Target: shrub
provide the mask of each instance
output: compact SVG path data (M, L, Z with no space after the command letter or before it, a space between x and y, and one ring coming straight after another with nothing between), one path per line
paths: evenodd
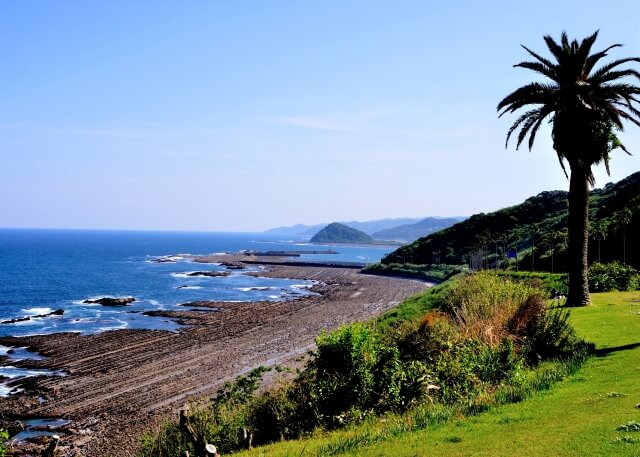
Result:
M255 393L264 372L268 371L265 367L260 367L251 371L248 375L237 377L235 381L225 383L208 405L202 402L193 402L189 404L189 421L197 436L202 438L209 443L214 443L220 451L225 453L245 447L246 440L242 432L250 429L249 413L255 400ZM145 457L172 455L183 455L184 451L188 451L195 456L195 451L191 443L180 426L177 422L167 422L161 426L157 433L146 434L141 441L141 449L138 455Z
M368 325L358 323L345 326L329 334L323 333L316 338L317 352L315 357L311 360L310 367L317 372L316 383L317 394L322 404L321 408L331 424L336 417L345 413L353 404L365 408L372 405L375 382L374 375L374 368L378 361L378 344L375 333Z
M462 334L468 338L477 338L490 344L498 344L503 338L508 320L518 308L528 297L540 294L536 290L526 285L508 280L490 272L480 272L466 277L461 280L445 294L442 305L444 311L450 315L458 326Z
M7 440L9 439L9 435L8 431L4 429L0 429L0 457L4 457L6 454L7 449L3 443Z
M563 273L533 272L521 271L498 271L497 276L507 278L515 282L522 283L532 288L541 290L545 296L552 297L558 293L562 293L566 294L568 288L567 285L567 274Z
M468 271L466 265L461 266L444 264L410 264L392 263L390 264L377 263L366 266L363 270L364 273L404 276L439 281L444 281L464 271Z
M591 292L603 292L613 290L625 291L628 290L637 290L640 286L640 276L637 270L628 265L624 265L617 261L605 264L599 263L593 263L589 269L589 288Z

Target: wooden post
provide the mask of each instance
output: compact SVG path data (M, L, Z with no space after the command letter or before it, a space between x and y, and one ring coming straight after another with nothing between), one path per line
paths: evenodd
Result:
M57 435L52 435L49 444L46 449L42 452L41 456L44 457L54 457L56 453L56 449L60 439L61 438Z

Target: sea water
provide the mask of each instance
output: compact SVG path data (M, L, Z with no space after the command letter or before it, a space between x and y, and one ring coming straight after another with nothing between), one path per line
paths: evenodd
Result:
M247 270L228 270L230 276L222 277L188 276L193 271L227 271L223 265L195 263L182 254L207 254L236 252L244 250L264 251L321 250L333 249L338 254L304 254L295 260L310 261L375 262L394 248L378 246L332 246L310 245L303 240L283 240L275 235L239 233L61 230L17 229L0 229L0 322L46 314L61 308L65 314L34 318L20 322L0 324L0 336L20 336L61 332L75 332L87 334L117 329L132 328L160 329L174 331L180 326L169 318L144 316L143 311L180 309L179 304L200 300L236 302L242 301L281 300L310 293L311 281L259 277L259 266L250 267L258 276L244 274ZM111 297L134 297L136 301L125 307L110 307L82 302L106 296ZM172 262L153 262L161 256L172 256Z

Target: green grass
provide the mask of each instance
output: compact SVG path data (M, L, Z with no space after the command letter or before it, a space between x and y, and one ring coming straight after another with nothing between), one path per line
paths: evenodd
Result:
M236 455L245 456L306 456L329 455L362 456L520 456L558 455L565 456L640 456L640 432L617 430L621 425L640 420L640 292L611 292L592 295L593 306L572 309L572 320L579 335L596 344L597 355L586 362L583 367L548 390L540 392L521 402L492 408L488 411L472 417L450 417L451 411L441 411L436 421L441 423L418 431L410 431L412 423L405 418L390 416L385 420L372 420L351 429L330 433L321 433L306 439L272 445Z

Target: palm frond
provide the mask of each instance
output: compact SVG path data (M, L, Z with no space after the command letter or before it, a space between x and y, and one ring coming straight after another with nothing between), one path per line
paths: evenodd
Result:
M548 48L554 56L559 64L564 58L565 54L562 47L561 47L555 42L551 36L547 35L544 38ZM566 39L566 34L563 33Z
M522 126L517 139L516 150L518 150L520 146L526 137L532 126L538 122L538 118L536 117L530 117Z
M532 150L537 132L541 125L543 120L549 115L551 114L551 108L547 106L541 108L539 113L537 122L533 125L530 131L529 136L529 141L528 146L530 151Z
M634 57L630 57L626 58L618 59L605 65L597 70L591 74L589 79L597 82L598 81L614 68L622 64L630 62L640 62L640 58ZM636 77L640 78L636 74Z
M507 96L497 105L497 111L504 110L500 115L501 116L506 112L513 112L523 106L530 104L542 104L549 101L549 96L557 89L556 85L543 84L539 83L532 83L521 87Z
M549 68L548 66L538 62L520 62L522 63L515 64L514 67L519 67L529 69L536 72L540 73L555 81L556 79L556 75L552 68Z
M624 118L624 119L633 123L638 126L640 126L640 120L639 120L622 110L618 110L620 111L618 113L620 117Z
M514 123L510 128L508 132L505 144L505 148L507 148L509 140L513 132L526 120L531 117L535 116L541 110L535 109L527 112L521 115Z
M615 44L610 46L604 50L592 55L587 58L584 69L586 74L590 73L597 62L608 54L608 51L614 48L623 46L620 44Z
M575 40L574 43L576 43L576 60L581 66L583 71L590 52L592 47L594 43L597 38L599 32L597 29L592 35L583 39L579 46Z
M557 154L558 158L561 168L565 175L568 180L569 178L569 176L566 169L564 162L564 157L560 151L557 151Z
M556 66L554 63L547 59L539 55L531 50L527 47L523 45L521 45L529 54L535 58L540 62L550 68L555 68Z

